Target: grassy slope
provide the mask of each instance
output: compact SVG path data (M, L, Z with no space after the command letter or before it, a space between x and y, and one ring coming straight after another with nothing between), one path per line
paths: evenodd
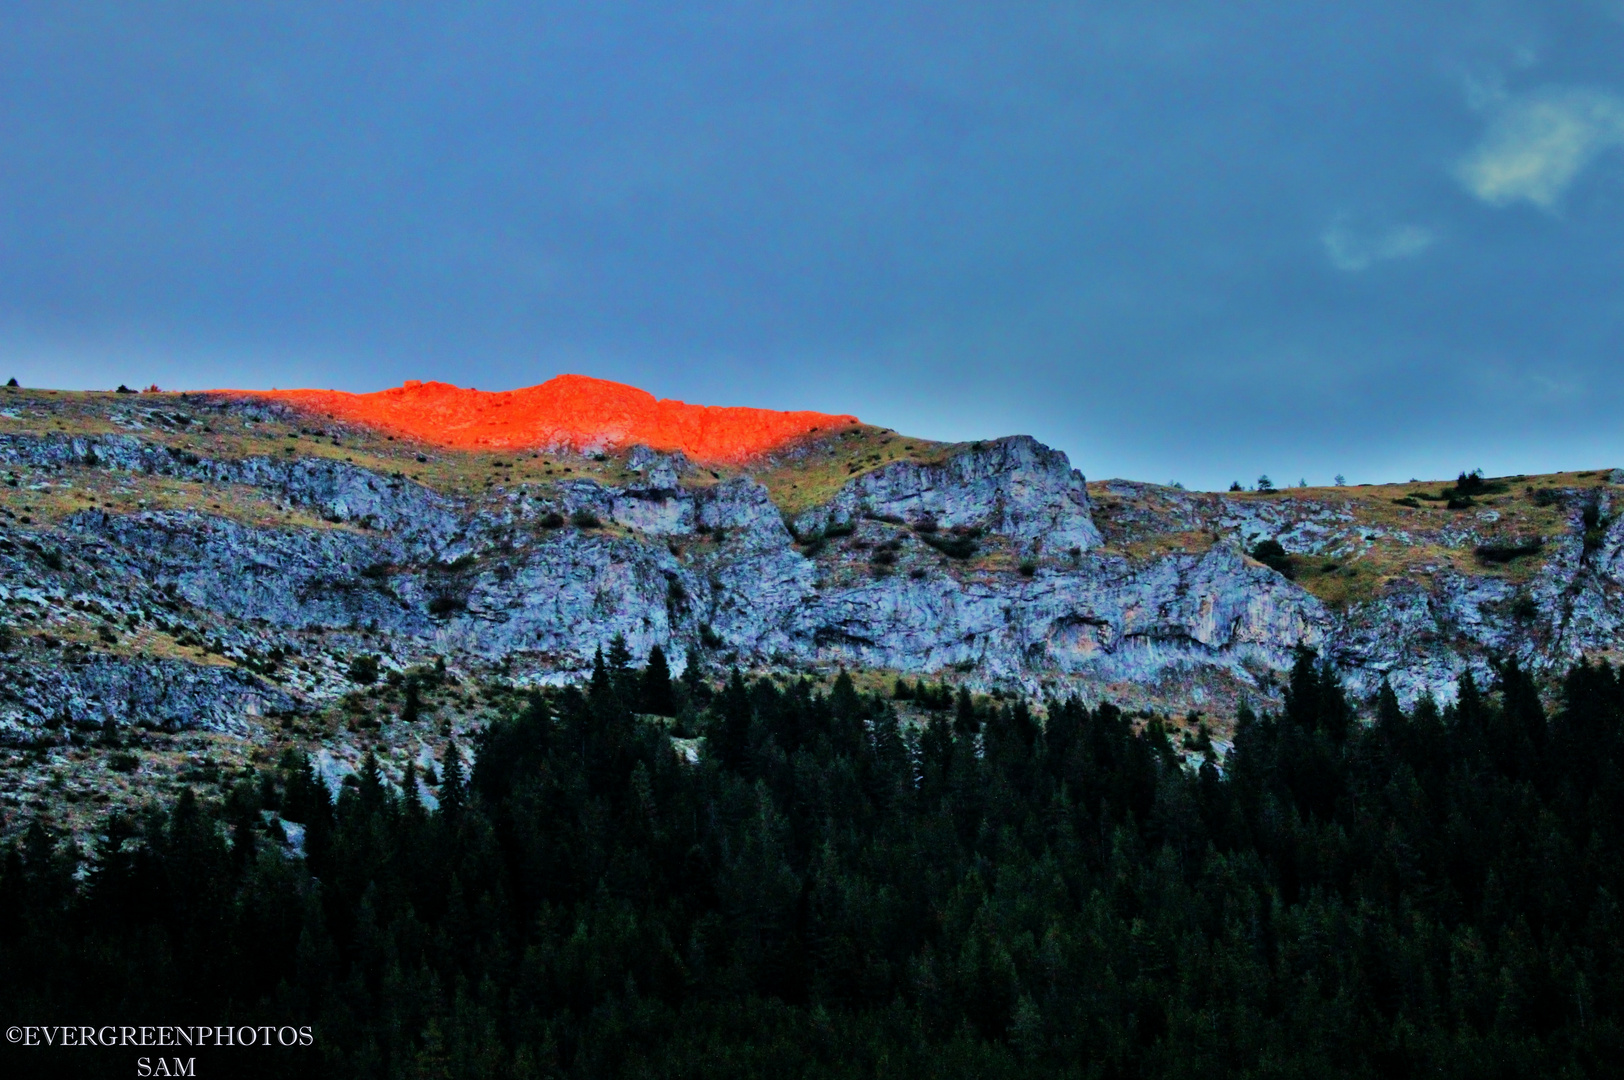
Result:
M889 429L859 425L790 447L753 466L749 472L769 490L776 504L791 516L829 501L850 479L904 459L927 464L943 461L966 444L946 444L904 437Z
M1348 516L1346 520L1328 523L1341 538L1324 557L1298 556L1292 559L1296 582L1328 604L1339 607L1368 600L1397 578L1446 570L1503 578L1521 584L1532 577L1543 560L1537 555L1502 563L1483 561L1474 554L1475 543L1460 543L1459 536L1474 532L1482 541L1553 540L1570 531L1573 499L1583 499L1588 490L1606 486L1607 469L1494 479L1506 490L1477 498L1471 508L1451 510L1443 502L1416 497L1436 495L1453 484L1451 480L1351 487L1294 488L1274 495L1251 493L1187 493L1145 484L1141 494L1124 497L1109 480L1088 485L1109 549L1133 558L1149 558L1175 551L1203 552L1216 538L1214 528L1186 528L1170 508L1193 503L1196 516L1211 521L1224 513L1224 504L1294 506L1306 514L1320 508ZM1358 530L1376 531L1366 539L1356 535ZM1399 499L1413 499L1419 506L1400 505ZM1541 500L1542 490L1561 496ZM1499 520L1484 520L1491 511ZM1158 528L1157 517L1168 523Z

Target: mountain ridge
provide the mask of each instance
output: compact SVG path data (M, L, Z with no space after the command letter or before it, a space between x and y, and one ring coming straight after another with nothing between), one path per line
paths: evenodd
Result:
M1607 472L1498 479L1474 498L1445 497L1441 484L1206 494L1122 480L1087 481L1062 454L1023 436L961 444L930 443L864 424L811 433L746 462L709 464L635 445L617 451L447 449L262 398L200 393L121 395L7 389L0 392L0 638L9 675L0 688L0 738L14 749L0 771L0 805L18 821L43 808L73 812L49 785L58 774L86 799L132 799L204 769L298 747L312 751L337 782L372 748L389 776L482 725L505 694L585 677L595 652L619 636L638 661L658 644L678 671L716 679L732 667L822 680L849 669L869 688L926 680L1004 697L1112 699L1179 725L1211 724L1221 755L1235 708L1274 704L1299 645L1319 649L1366 701L1386 679L1404 701L1451 697L1467 671L1484 686L1506 658L1545 674L1583 657L1616 660L1624 614L1624 532ZM435 703L436 720L406 718L402 691L410 674L441 665L471 690ZM97 746L107 731L145 740L134 774L116 773ZM356 661L370 656L379 680L358 679Z

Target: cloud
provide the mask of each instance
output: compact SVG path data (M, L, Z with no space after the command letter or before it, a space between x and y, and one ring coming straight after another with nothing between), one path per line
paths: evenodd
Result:
M1553 88L1506 100L1496 113L1479 145L1457 166L1457 176L1471 193L1490 205L1503 206L1524 199L1545 210L1553 210L1565 191L1596 155L1624 143L1624 99L1601 91L1572 88Z
M1432 230L1416 225L1399 225L1375 231L1361 231L1351 226L1345 216L1339 216L1321 236L1329 261L1338 269L1350 272L1361 271L1380 261L1416 257L1433 245L1438 238Z

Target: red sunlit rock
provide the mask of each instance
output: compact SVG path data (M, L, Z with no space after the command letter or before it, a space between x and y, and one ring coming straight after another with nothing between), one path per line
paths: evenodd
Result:
M754 408L702 406L660 399L628 385L576 375L561 375L535 387L489 393L438 382L408 381L404 386L367 394L322 390L219 391L284 402L309 411L449 448L472 450L538 449L583 451L604 450L640 444L664 451L680 450L696 462L739 463L816 431L826 431L858 423L856 417L804 411L786 412Z

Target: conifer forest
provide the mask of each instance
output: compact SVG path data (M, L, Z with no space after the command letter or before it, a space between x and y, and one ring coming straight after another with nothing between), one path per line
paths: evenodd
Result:
M544 689L445 764L432 810L413 775L401 789L371 765L335 799L302 755L241 781L219 806L184 797L170 808L108 819L105 840L90 857L36 826L4 856L0 891L0 1002L8 1022L300 1024L316 1033L309 1048L198 1052L197 1075L363 1077L1091 1077L1577 1077L1616 1073L1624 1031L1624 684L1609 666L1575 666L1548 703L1514 664L1441 710L1425 697L1409 712L1384 688L1373 718L1357 719L1334 671L1302 651L1278 713L1242 713L1228 759L1184 768L1157 721L1071 700L1029 705L899 683L896 693L930 703L928 724L902 727L890 696L859 693L843 675L824 693L807 680L670 678L661 662L638 671L616 647L582 688ZM12 1055L8 1075L120 1075L130 1071L130 1052L90 1049ZM302 855L291 854L283 829L302 825Z

